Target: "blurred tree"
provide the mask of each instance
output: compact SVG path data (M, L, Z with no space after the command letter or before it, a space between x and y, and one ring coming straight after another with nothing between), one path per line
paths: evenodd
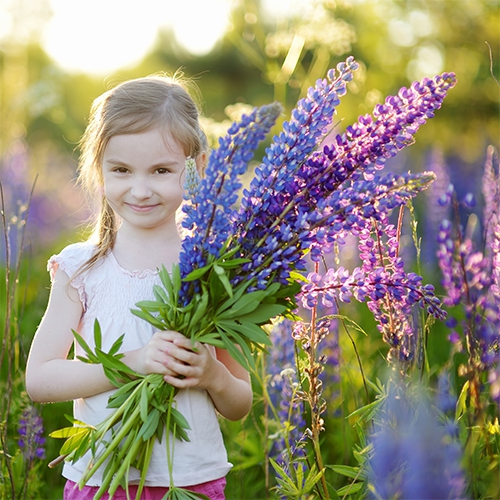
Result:
M2 6L2 30L0 37L0 157L4 154L12 140L16 140L25 135L26 112L25 97L26 90L29 84L29 67L26 46L33 40L38 38L45 22L50 18L50 10L47 0L19 0L8 2Z

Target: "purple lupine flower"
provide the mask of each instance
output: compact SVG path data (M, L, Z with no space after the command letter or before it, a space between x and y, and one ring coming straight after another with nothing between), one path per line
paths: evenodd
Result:
M254 109L250 115L243 115L241 121L233 124L224 137L220 138L218 147L210 156L204 177L197 187L192 189L188 194L190 203L184 204L183 209L185 215L182 221L182 226L190 232L183 240L180 261L182 278L194 269L205 266L207 255L217 256L233 230L234 208L242 184L240 177L246 170L255 149L274 124L282 109L278 103L260 107ZM185 284L181 296L181 300L187 301L186 295L189 284Z
M440 421L427 398L423 394L412 398L404 388L392 388L375 420L374 430L370 438L373 450L368 461L368 481L371 493L369 498L404 498L410 500L433 499L463 499L465 492L465 477L460 463L463 452L457 440L450 440L447 426Z
M483 212L484 226L484 236L486 253L490 251L493 238L493 232L495 228L500 222L500 171L496 174L495 169L499 170L499 163L497 150L491 144L487 150L487 156L484 169L482 187L482 191L484 199L484 208Z
M33 406L29 406L23 413L19 423L18 431L19 435L18 445L22 450L25 460L30 462L36 459L45 459L45 442L43 422L42 418L38 413L37 409Z
M341 354L339 338L339 325L337 319L329 319L328 333L324 339L318 347L318 362L323 366L323 370L320 375L320 379L323 385L323 391L326 392L325 398L329 403L325 410L331 415L335 414L332 408L335 401L339 397L340 371L340 364ZM318 307L318 317L325 317L329 315L321 311L325 308Z
M301 205L299 189L303 187L296 175L304 161L314 150L319 142L326 134L332 122L336 107L340 102L339 98L346 93L346 83L352 79L352 72L359 66L351 56L345 63L337 65L338 77L333 69L328 72L328 80L318 80L315 87L309 89L308 96L300 101L293 111L291 120L283 124L283 131L266 150L266 154L262 164L255 169L255 175L248 190L244 190L239 217L240 221L240 232L238 240L242 247L243 254L248 254L254 261L245 270L260 268L257 277L257 287L264 287L272 271L261 265L264 257L275 256L272 260L285 273L284 280L288 269L292 269L302 250L295 251L289 241L295 236L305 236L308 232L307 212ZM293 220L281 221L288 212ZM257 255L254 250L256 246L261 249ZM285 242L286 248L281 248L280 242Z
M353 297L360 302L366 302L377 323L377 327L390 347L388 359L398 359L401 363L413 359L415 349L414 326L412 319L412 311L416 304L427 308L428 312L443 320L445 315L431 285L423 285L421 277L414 273L405 273L404 262L398 255L399 244L397 230L386 218L381 218L380 223L358 230L360 258L363 264L351 272L342 267L328 269L324 277L314 272L308 276L309 282L303 286L299 297L306 308L316 307L320 299L323 305L330 307L338 300L348 303Z
M443 219L449 218L449 204L451 200L447 198L447 187L450 186L450 176L448 168L441 150L436 148L432 151L428 168L435 173L436 179L425 193L426 195L426 203L429 208L425 213L425 219L422 228L423 233L422 242L422 263L433 268L436 262L435 258L438 244L435 237L439 230L439 225Z
M249 273L250 278L257 277L257 289L262 282L263 289L270 273L275 271L280 282L286 283L292 269L305 269L306 265L305 253L307 249L311 250L310 256L314 260L318 260L326 249L331 249L335 242L341 240L348 234L357 234L365 225L367 218L383 219L392 209L405 203L408 199L427 187L434 178L432 173L398 175L388 174L382 177L377 175L371 180L358 180L340 190L334 192L318 202L314 209L297 206L283 217L282 225L273 229L273 235L269 235L264 239L262 245L253 245L252 262L246 265L247 270L254 268L254 271Z
M322 152L312 150L312 143L306 135L320 136L324 129L315 126L311 131L309 124L316 123L310 116L321 116L325 108L331 113L331 94L339 95L337 88L344 90L344 80L350 73L342 73L353 61L348 60L335 81L330 73L330 84L322 80L310 94L310 98L292 114L292 120L283 127L285 131L268 150L264 163L256 172L256 176L242 202L243 229L239 236L243 251L247 250L253 260L246 268L256 270L249 275L256 278L257 288L264 287L271 274L276 274L284 283L288 278L290 269L304 269L303 248L311 248L311 257L316 260L325 252L330 251L336 238L356 230L366 217L374 216L379 212L385 213L401 203L405 196L405 189L418 178L389 175L382 178L374 173L382 167L387 157L393 156L406 145L419 126L439 108L447 91L455 82L454 74L446 74L414 84L411 89L403 89L398 96L388 98L384 106L378 106L374 112L375 119L368 116L361 117L357 123L336 139L336 144L324 147ZM392 191L393 197L388 193L400 182L402 189ZM382 190L389 192L383 197Z
M460 344L466 347L469 357L468 366L477 406L480 407L480 387L486 377L490 379L490 393L494 401L498 401L497 374L500 358L500 296L499 291L500 257L500 226L498 220L498 180L492 165L493 153L490 148L483 178L483 192L485 199L485 228L484 232L486 245L483 251L478 251L470 235L465 232L459 221L454 224L447 220L443 221L438 237L439 243L438 260L442 273L442 284L445 291L444 304L449 307L461 307L465 313L462 321L447 322L447 326L453 329L449 339L457 343L462 339L456 328L459 323L462 327L464 343ZM457 203L453 192L453 203Z
M278 422L284 426L283 430L276 433L271 454L277 457L277 462L283 466L288 466L294 457L303 456L303 437L306 424L304 420L304 406L302 401L296 397L295 393L298 382L297 375L295 371L295 343L292 334L293 323L289 320L284 319L274 325L269 336L273 346L270 350L267 365L267 371L270 376L268 392L273 406L277 411Z
M443 303L448 306L456 305L460 302L462 294L462 290L464 286L462 274L454 263L454 255L455 247L454 238L452 234L453 228L451 221L444 219L439 226L438 241L439 245L437 254L439 266L443 275L442 284L446 292Z

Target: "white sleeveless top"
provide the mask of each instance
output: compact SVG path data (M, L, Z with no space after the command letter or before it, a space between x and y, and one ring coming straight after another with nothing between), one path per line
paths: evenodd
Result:
M102 334L102 349L107 352L120 335L125 334L121 351L135 350L146 344L155 331L151 325L129 312L139 300L154 300L153 284L162 284L156 271L130 271L121 267L111 252L89 270L73 279L70 284L78 291L83 307L83 313L77 330L93 350L94 346L93 324L96 317L100 323ZM175 399L177 408L188 421L190 428L188 432L189 442L176 440L173 464L173 478L175 486L189 486L221 478L227 474L232 466L228 461L215 408L206 390L186 389L178 392ZM71 278L83 263L90 259L96 246L88 242L71 244L59 254L49 258L48 267L52 277L58 267ZM74 401L74 418L95 426L103 421L113 410L106 408L109 396L114 392L111 391ZM146 486L169 486L165 439L160 443L156 441L147 477ZM63 469L63 476L75 482L79 481L90 458L90 452L73 464L66 462ZM88 482L89 487L101 485L104 465ZM139 481L140 472L132 468L129 479L131 484ZM75 355L84 355L80 346L76 345Z

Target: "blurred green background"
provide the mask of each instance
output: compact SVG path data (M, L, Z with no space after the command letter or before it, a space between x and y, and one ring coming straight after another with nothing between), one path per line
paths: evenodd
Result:
M79 139L84 129L92 101L105 90L124 80L159 72L173 73L179 69L198 83L205 127L214 138L241 109L278 100L285 105L284 120L315 79L324 77L328 69L352 54L361 65L338 109L337 130L341 131L401 87L444 71L456 73L458 81L434 119L425 125L416 137L416 144L404 151L397 168L417 170L429 169L429 158L438 151L448 166L448 175L458 189L477 191L488 144L499 145L499 88L500 28L499 4L497 0L211 0L153 1L0 0L0 176L6 225L10 226L10 239L2 238L0 260L5 261L8 250L12 257L20 249L21 221L33 184L37 181L31 199L18 296L15 330L19 341L15 364L21 377L13 385L22 393L22 378L27 350L47 303L49 279L45 269L48 256L80 237L90 213L75 184ZM64 425L63 414L70 412L70 404L48 406L43 410L47 432ZM250 433L243 440L238 426L229 450L236 457L253 446L258 457L259 444ZM44 491L58 492L62 484L58 473L42 468ZM252 484L252 477L261 479L260 470L246 469L246 485ZM59 443L47 444L48 460L56 456ZM2 289L0 317L5 320L7 299ZM371 345L371 356L376 357L380 343ZM5 362L0 368L2 379L8 378ZM231 433L233 425L228 423L224 432Z

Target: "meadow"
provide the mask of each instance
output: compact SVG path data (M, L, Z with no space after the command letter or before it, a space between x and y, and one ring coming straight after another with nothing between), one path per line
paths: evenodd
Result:
M295 314L263 326L273 344L265 350L254 349L253 411L241 422L220 421L233 470L228 474L227 499L494 499L500 498L500 179L498 149L498 39L492 19L498 19L498 9L490 2L445 2L439 10L433 3L420 2L402 8L390 0L384 4L410 25L413 14L425 12L437 30L427 36L415 28L415 44L406 46L375 35L392 23L369 1L365 10L322 2L322 26L337 22L336 41L297 29L309 25L307 19L271 28L256 10L255 18L247 15L259 2L246 2L234 11L234 26L221 47L205 58L187 58L186 74L196 75L206 67L215 69L199 83L205 98L205 128L214 144L243 113L274 99L285 107L275 127L256 152L243 179L246 188L271 142L293 116L291 110L315 82L352 52L360 64L337 107L328 137L316 140L317 151L329 144L330 183L336 196L328 206L346 217L331 220L310 239ZM54 68L36 43L16 52L0 48L3 81L0 130L1 274L6 286L0 292L1 347L0 360L0 499L62 499L61 465L50 469L47 464L58 456L61 442L48 434L66 425L72 402L34 405L25 392L24 373L29 346L47 304L50 282L46 267L48 258L69 243L85 237L88 210L75 184L76 146L91 99L100 93L104 84L85 75L65 75ZM166 35L138 67L120 74L120 78L151 73L166 67L176 69L184 61ZM434 44L441 49L448 73L437 79L419 64L418 50ZM294 43L286 35L293 31L306 41L291 67ZM309 212L316 213L319 202L333 199L321 191ZM457 33L461 30L473 34L464 47ZM425 96L425 112L415 104L414 95ZM8 105L26 96L26 109ZM235 68L233 76L224 74L227 67ZM453 12L453 28L445 27ZM347 169L359 177L343 177ZM227 90L224 103L220 87ZM492 43L485 46L482 34Z

